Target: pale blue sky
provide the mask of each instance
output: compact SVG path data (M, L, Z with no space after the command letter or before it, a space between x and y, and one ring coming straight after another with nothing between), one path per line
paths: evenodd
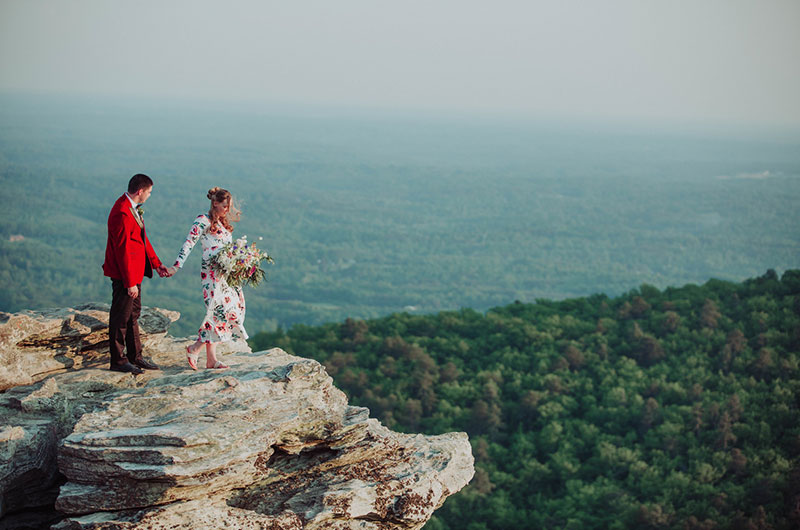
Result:
M534 1L408 0L400 2L373 0L256 1L162 0L0 0L0 90L168 97L173 98L357 106L397 109L492 112L599 119L664 119L703 122L751 122L800 126L800 0L672 0Z

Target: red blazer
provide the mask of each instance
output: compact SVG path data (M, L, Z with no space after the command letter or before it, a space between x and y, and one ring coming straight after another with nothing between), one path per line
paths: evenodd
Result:
M113 279L122 280L126 288L140 284L145 274L152 278L152 269L162 267L161 262L154 251L145 233L144 226L139 224L136 217L131 210L131 203L124 193L115 203L110 212L108 219L108 235L105 259L103 266L104 275Z

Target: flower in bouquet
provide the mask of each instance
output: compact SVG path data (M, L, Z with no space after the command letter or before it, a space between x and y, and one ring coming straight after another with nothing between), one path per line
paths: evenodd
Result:
M249 243L246 235L222 247L211 259L211 266L226 279L228 284L234 287L241 287L247 285L257 285L266 278L266 273L261 267L261 262L274 263L273 259L265 252L258 249L255 243Z

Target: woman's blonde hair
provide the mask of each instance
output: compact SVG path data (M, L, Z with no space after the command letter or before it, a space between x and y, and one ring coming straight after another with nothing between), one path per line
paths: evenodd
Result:
M211 222L211 227L218 223L225 227L228 231L233 232L232 222L238 222L241 216L241 212L236 206L232 195L229 191L219 187L215 187L208 190L207 196L212 202L208 216ZM228 202L229 208L227 214L221 215L216 214L213 205L214 202L221 203Z

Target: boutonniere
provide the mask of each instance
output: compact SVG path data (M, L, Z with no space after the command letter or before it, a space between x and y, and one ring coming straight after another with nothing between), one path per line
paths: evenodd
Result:
M144 214L144 209L141 205L137 205L136 210L138 214L142 219Z
M132 206L129 209L133 218L140 228L144 229L143 221L143 217L142 219L141 215L144 211L136 211L139 209Z

